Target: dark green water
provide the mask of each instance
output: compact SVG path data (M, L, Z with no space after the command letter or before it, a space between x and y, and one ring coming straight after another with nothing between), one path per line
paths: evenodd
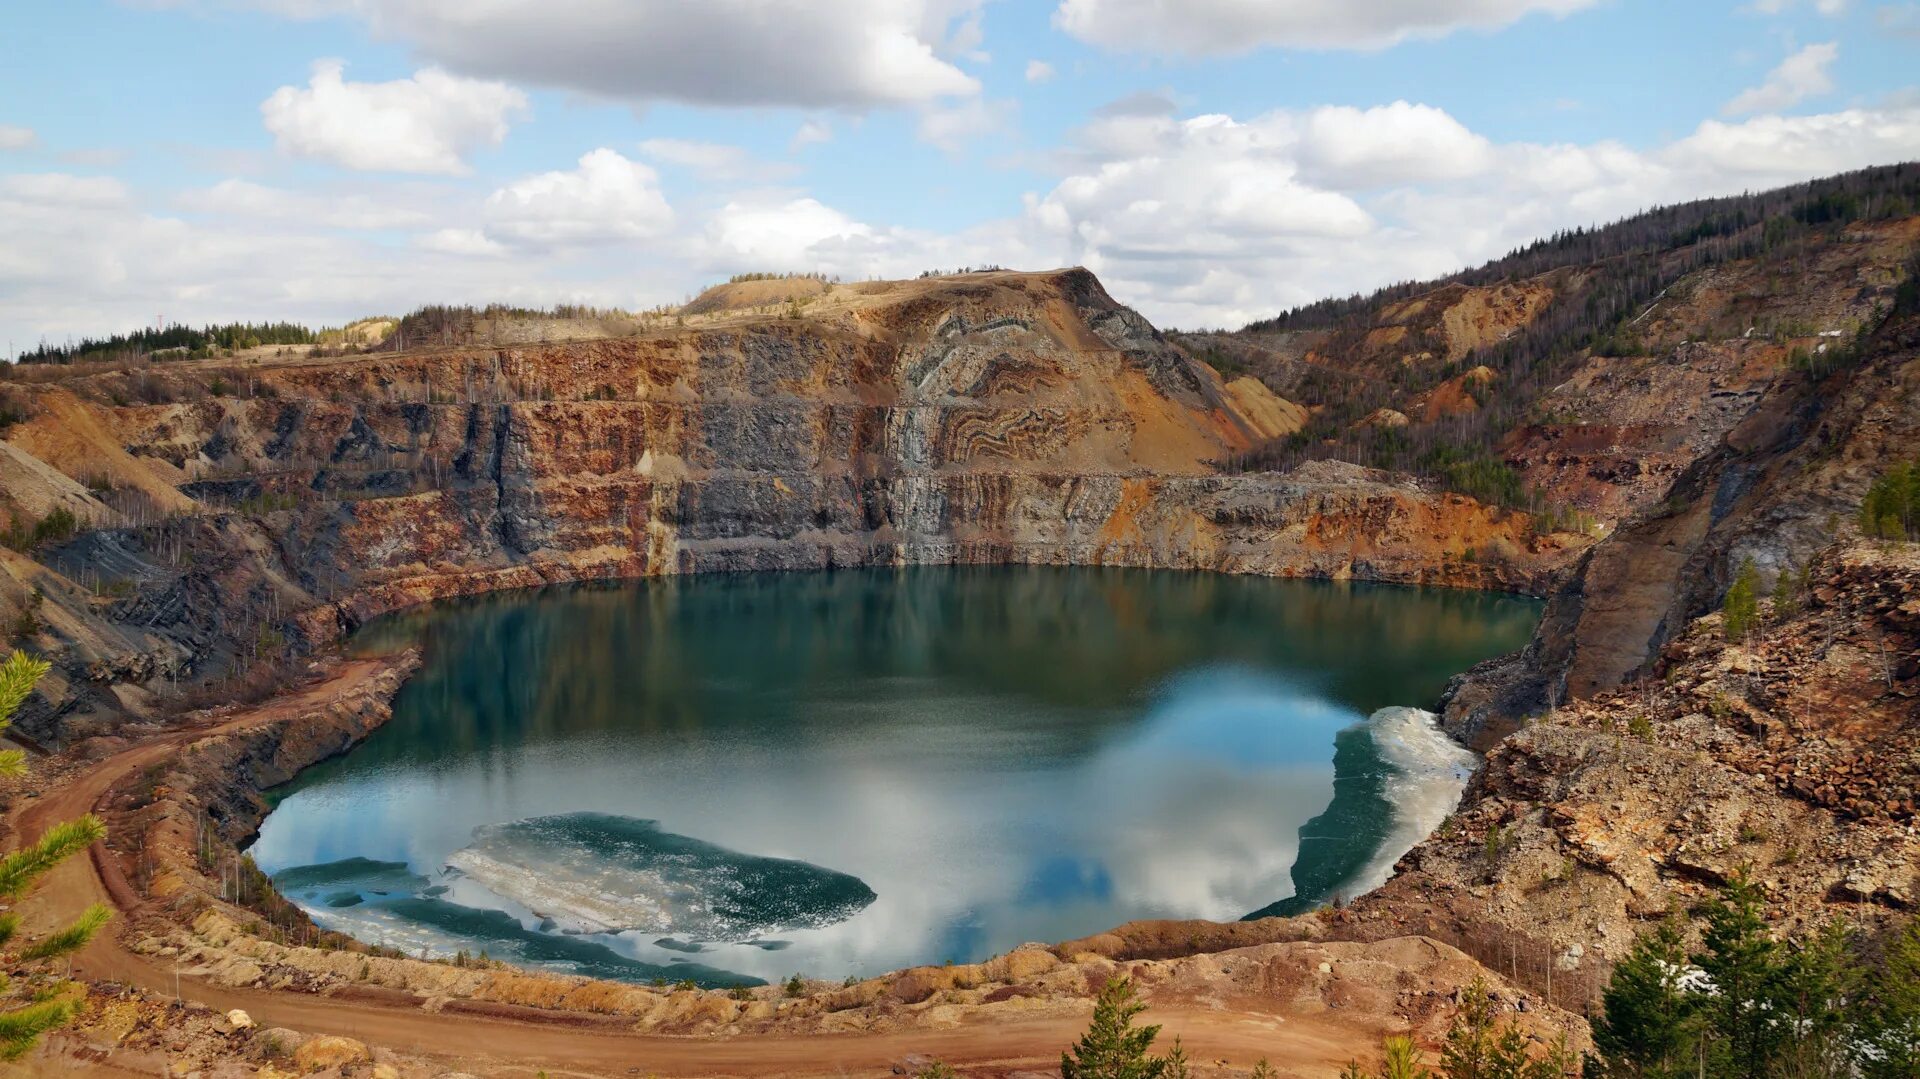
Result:
M253 853L316 918L370 941L447 953L458 948L603 976L702 980L871 973L915 963L980 959L1024 941L1069 939L1140 917L1234 918L1290 897L1307 902L1372 883L1457 797L1464 755L1407 706L1430 706L1453 673L1526 642L1538 604L1509 596L1192 574L1090 569L921 568L817 574L700 577L494 596L385 621L362 633L365 648L422 641L428 663L399 696L393 721L349 755L311 770L281 792Z

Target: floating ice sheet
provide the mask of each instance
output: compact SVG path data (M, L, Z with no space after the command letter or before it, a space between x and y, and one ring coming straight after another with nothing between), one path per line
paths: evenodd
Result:
M551 920L563 931L579 933L642 932L693 941L745 942L771 934L828 926L846 920L873 902L876 894L859 878L804 862L746 854L661 829L657 821L599 813L572 813L477 827L471 844L448 857L448 866L500 896Z

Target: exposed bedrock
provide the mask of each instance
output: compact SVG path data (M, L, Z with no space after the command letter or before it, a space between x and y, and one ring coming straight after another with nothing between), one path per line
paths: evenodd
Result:
M8 431L9 444L45 467L49 497L93 498L93 529L0 579L0 601L17 606L42 593L43 649L61 655L68 678L23 724L44 738L109 727L119 715L152 707L152 690L238 672L283 641L310 648L388 610L450 595L560 581L696 572L943 563L1121 565L1541 591L1586 539L1537 534L1529 517L1378 472L1325 462L1278 474L1220 475L1214 463L1284 430L1297 410L1251 379L1228 386L1077 270L840 287L801 318L739 317L609 339L231 364L181 363L66 375L32 388L28 419Z

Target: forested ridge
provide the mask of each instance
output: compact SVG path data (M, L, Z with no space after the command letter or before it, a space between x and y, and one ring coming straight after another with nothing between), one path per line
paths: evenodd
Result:
M121 361L173 351L185 358L205 358L219 351L234 351L266 345L312 344L319 339L316 331L296 323L283 321L252 323L242 322L194 327L179 323L98 337L85 337L58 344L44 342L19 354L17 362L25 364L60 364Z
M1819 244L1833 242L1850 226L1920 214L1920 162L1869 169L1771 191L1660 208L1605 226L1558 233L1483 266L1437 280L1397 284L1368 295L1319 301L1251 324L1234 334L1177 338L1228 375L1254 373L1314 414L1306 428L1224 462L1229 471L1279 470L1313 459L1336 459L1420 475L1483 500L1530 509L1551 509L1542 493L1529 490L1494 450L1514 427L1537 419L1535 404L1586 356L1629 356L1646 351L1638 323L1660 297L1688 274L1739 260L1766 259L1789 271ZM1343 368L1340 358L1355 353L1392 305L1448 290L1531 283L1553 289L1554 298L1538 316L1505 339L1449 362L1400 365L1384 372ZM1482 385L1463 386L1479 406L1462 414L1399 425L1364 423L1380 409L1395 408L1480 366L1492 373ZM1304 335L1313 337L1325 363L1261 361L1267 344ZM1812 327L1767 324L1721 328L1731 337L1748 328L1783 338L1809 334ZM1860 341L1847 341L1833 351L1826 364L1845 363ZM1853 329L1862 342L1878 317Z

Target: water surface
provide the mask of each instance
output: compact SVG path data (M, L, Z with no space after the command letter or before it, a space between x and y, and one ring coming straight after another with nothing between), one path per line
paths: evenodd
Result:
M1283 900L1305 905L1373 882L1456 795L1461 752L1434 734L1428 717L1389 706L1430 706L1453 673L1526 642L1538 605L1512 596L1181 573L1093 569L929 568L700 577L490 596L383 621L361 635L366 648L420 640L428 661L395 701L395 718L360 747L284 787L252 853L317 920L365 939L417 951L481 950L518 962L637 980L727 981L875 973L914 963L977 960L1023 942L1069 939L1140 917L1232 919Z

